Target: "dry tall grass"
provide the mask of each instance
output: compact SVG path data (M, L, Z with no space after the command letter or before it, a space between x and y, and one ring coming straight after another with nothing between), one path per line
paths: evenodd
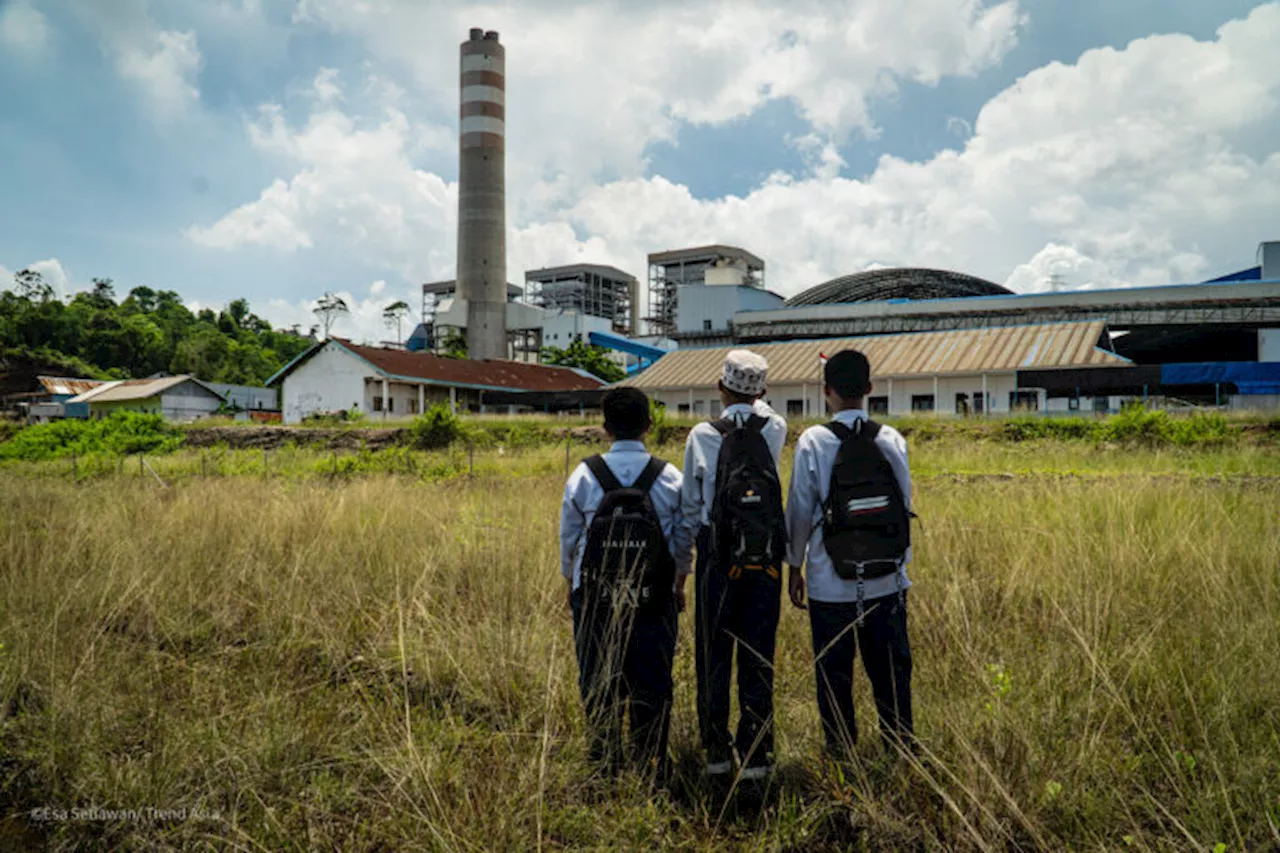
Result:
M515 462L511 476L494 460L475 478L432 483L395 475L341 480L189 477L164 490L149 477L108 476L76 486L68 478L7 476L0 488L0 845L78 849L377 850L678 849L883 850L1256 850L1280 847L1280 486L1271 480L1019 477L976 481L924 475L917 485L922 517L910 617L916 658L917 723L928 756L920 766L885 765L875 737L863 737L859 763L849 773L821 766L807 622L786 605L777 664L781 800L761 815L730 816L697 801L691 631L683 618L673 742L680 768L674 794L652 796L632 779L610 787L587 778L570 630L557 569L556 524L562 455L549 451ZM75 819L71 808L137 809L138 819ZM858 678L863 734L875 725L865 680ZM149 819L145 809L188 809L187 817ZM1088 471L1090 451L1080 450L1066 467ZM31 808L55 809L34 823Z

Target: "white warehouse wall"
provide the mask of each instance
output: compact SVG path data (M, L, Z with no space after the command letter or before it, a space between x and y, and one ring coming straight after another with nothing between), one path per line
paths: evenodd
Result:
M177 422L187 422L211 415L222 405L224 401L205 389L189 381L169 389L161 394L161 413L165 419Z
M777 411L785 416L817 418L826 416L821 384L815 372L815 379L813 383L770 386L765 399ZM935 395L935 384L933 378L912 378L910 379L878 380L870 397L889 396L889 414L896 416L911 415L913 395ZM653 392L652 396L674 414L680 411L680 406L690 406L689 414L706 417L720 414L719 394L709 389L695 390L666 390ZM981 395L983 388L982 375L939 378L936 385L935 412L942 415L955 415L956 394L965 393L972 411L973 399ZM1009 413L1009 393L1016 390L1016 375L1012 373L990 373L985 377L990 413ZM1045 412L1048 403L1045 393L1038 390L1038 409ZM1062 411L1067 411L1067 402L1062 400Z
M283 420L287 424L299 423L306 415L319 411L347 410L354 406L363 411L368 411L365 389L365 377L373 374L369 367L334 343L330 342L297 368L283 380L282 399Z
M781 297L768 291L746 286L712 285L682 285L677 290L678 305L676 314L677 332L694 334L708 331L706 321L710 322L709 331L724 332L729 329L736 313L744 311L767 310L781 307L784 301Z
M419 414L437 403L451 403L450 391L449 387L418 383L411 383L388 380L387 386L388 395L392 402L390 408L384 403L382 412L374 409L374 397L383 397L382 377L369 378L365 385L365 407L371 420L407 418ZM457 400L460 406L470 399L475 393L462 390L457 393ZM422 388L422 408L418 409L419 389Z

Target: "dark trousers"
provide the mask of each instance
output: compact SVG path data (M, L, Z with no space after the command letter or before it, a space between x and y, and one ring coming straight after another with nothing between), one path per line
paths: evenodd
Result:
M809 608L815 660L818 705L828 751L837 756L847 754L857 738L852 690L854 658L860 651L865 671L870 681L879 719L881 736L888 750L900 743L910 749L914 744L911 687L912 662L907 627L906 591L865 601L863 619L858 621L856 603L834 603L810 601Z
M744 768L770 765L773 751L773 664L781 594L780 572L776 579L764 570L744 570L739 578L731 579L727 571L712 564L709 529L704 527L697 538L698 560L696 571L696 668L700 734L708 765L732 760L734 743L729 734L730 691L734 653L737 649L739 716L735 746Z
M677 614L674 598L656 610L629 611L621 616L609 608L594 605L579 588L572 596L575 644L579 666L579 689L586 713L589 759L615 770L623 760L622 724L630 711L630 758L642 767L665 774L672 691L672 668L676 644Z

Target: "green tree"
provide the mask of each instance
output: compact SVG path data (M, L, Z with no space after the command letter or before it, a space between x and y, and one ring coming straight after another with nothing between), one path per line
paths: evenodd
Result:
M29 269L25 269L15 274L14 279L18 296L31 302L45 303L54 298L55 294L52 286L48 284L40 273Z
M396 342L403 342L402 325L403 321L410 311L409 305L403 301L397 301L388 305L383 312L383 320L389 329L394 328L396 332Z
M135 314L124 318L120 325L121 333L119 340L120 350L118 360L132 375L143 376L164 370L168 362L165 336L158 325L144 314Z
M177 374L190 373L202 379L212 381L222 374L223 369L230 355L231 341L215 327L202 325L195 333L186 337L177 345L170 366L170 372Z
M464 359L468 357L467 343L465 333L457 329L451 329L445 336L441 342L441 355L450 358Z
M131 307L142 313L151 313L157 310L157 293L147 286L140 286L132 289L129 293L123 305Z
M177 373L191 373L204 380L258 384L315 342L308 336L274 331L266 321L253 314L244 299L233 300L220 315L207 308L195 317L176 292L142 287L133 288L123 302L116 304L112 280L95 277L93 290L76 293L63 302L35 271L25 270L14 277L12 289L0 291L0 349L10 361L35 370L96 377L136 378L167 370Z
M322 297L317 300L313 308L313 312L320 319L323 329L323 335L327 339L333 326L341 315L348 314L350 309L346 302L340 297L327 291Z
M94 304L100 308L106 308L115 307L115 293L112 279L108 278L95 278L91 279L93 286L90 296Z
M616 382L626 377L625 370L610 358L607 349L575 339L567 348L544 347L541 352L542 363L557 366L579 368L607 382Z

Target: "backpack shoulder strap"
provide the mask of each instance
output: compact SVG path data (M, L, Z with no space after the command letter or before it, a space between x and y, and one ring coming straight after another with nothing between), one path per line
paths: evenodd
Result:
M597 454L584 460L584 463L588 468L606 494L623 488L621 484L611 470L601 455Z
M862 437L869 441L874 442L881 429L881 425L869 419L861 419L855 422L858 428L852 428L838 421L832 421L824 425L832 433L843 442L855 436Z
M842 443L850 438L854 435L854 431L849 427L841 422L834 420L823 425L826 429L836 436Z
M667 462L652 455L647 465L631 488L635 489L647 495L666 468Z
M728 418L722 418L710 422L711 426L723 437L727 435L737 427L732 420Z
M762 434L764 427L769 423L769 419L755 413L753 413L744 424L744 428L748 429L754 433Z

